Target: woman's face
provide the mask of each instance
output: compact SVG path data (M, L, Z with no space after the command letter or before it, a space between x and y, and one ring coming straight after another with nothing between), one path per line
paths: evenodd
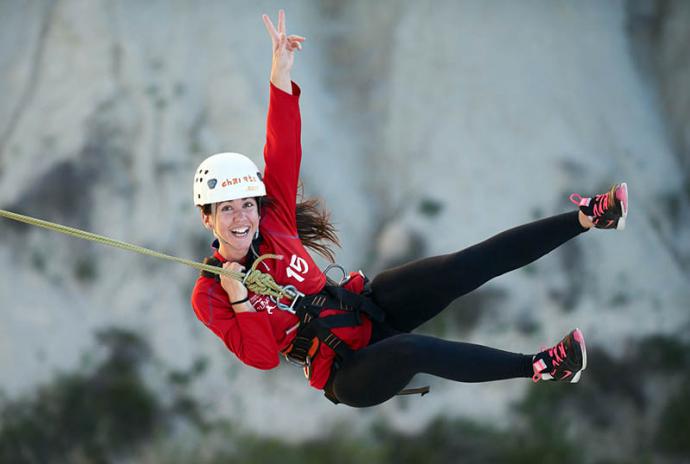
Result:
M215 212L210 215L202 215L203 222L212 229L220 241L220 252L227 259L233 261L239 260L247 254L255 234L259 226L259 212L256 198L244 198L217 203Z

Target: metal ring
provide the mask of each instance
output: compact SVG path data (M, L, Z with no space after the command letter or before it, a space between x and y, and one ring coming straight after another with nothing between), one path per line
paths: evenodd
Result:
M335 268L339 269L342 273L344 277L340 280L338 285L340 285L344 282L347 277L347 274L343 266L340 265L335 263L332 263L327 266L323 272L323 274L327 276L328 272L332 269Z
M270 298L278 307L279 309L284 310L290 312L294 314L295 312L294 307L296 303L299 298L305 295L299 291L292 285L287 285L283 287L283 291L288 297L292 299L291 303L288 305L280 302L279 298L272 296Z

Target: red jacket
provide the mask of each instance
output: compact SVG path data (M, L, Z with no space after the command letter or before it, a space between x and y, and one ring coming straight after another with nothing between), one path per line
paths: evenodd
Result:
M267 137L264 152L265 168L264 177L267 193L275 202L262 208L259 229L263 240L258 251L259 255L270 253L283 256L282 260L265 260L259 265L259 269L272 275L279 285L292 285L305 294L319 293L325 285L326 279L298 238L295 212L301 157L301 124L299 106L300 87L292 83L292 96L271 85L267 124ZM250 292L250 301L257 312L234 313L224 290L214 278L200 276L197 281L191 299L196 316L223 341L227 347L244 363L259 369L272 369L278 366L280 351L286 348L295 336L298 318L289 312L281 310L267 297ZM335 354L330 348L322 344L312 363L312 372L309 384L322 390L328 379ZM371 321L362 314L362 325L332 329L333 333L355 350L367 345L371 335ZM361 275L353 273L346 287L353 292L360 293L363 287ZM322 317L342 311L328 309L321 312ZM214 256L222 262L227 261L216 251Z

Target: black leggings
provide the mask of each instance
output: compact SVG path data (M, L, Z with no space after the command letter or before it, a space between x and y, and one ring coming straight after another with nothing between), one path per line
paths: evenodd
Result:
M485 241L456 253L424 259L382 272L371 283L372 297L387 315L384 324L375 324L370 344L346 359L330 379L332 390L340 402L355 407L366 407L381 403L389 399L405 387L416 373L425 373L461 382L482 382L512 378L532 376L531 355L513 353L479 345L452 341L410 333L414 329L435 316L457 298L477 288L491 279L532 262L574 237L587 230L580 225L577 211L540 220L505 231Z

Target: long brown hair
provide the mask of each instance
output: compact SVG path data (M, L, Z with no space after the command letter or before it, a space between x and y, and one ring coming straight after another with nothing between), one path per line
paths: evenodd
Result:
M331 262L335 262L335 254L332 248L334 246L340 247L340 242L337 234L337 230L331 221L330 212L325 209L320 199L312 197L303 200L303 194L302 187L300 184L300 190L298 194L298 201L296 207L296 220L298 236L304 245L322 256ZM260 212L264 207L269 207L276 202L269 196L259 197ZM212 212L211 204L207 204L200 207L205 215L210 215Z

